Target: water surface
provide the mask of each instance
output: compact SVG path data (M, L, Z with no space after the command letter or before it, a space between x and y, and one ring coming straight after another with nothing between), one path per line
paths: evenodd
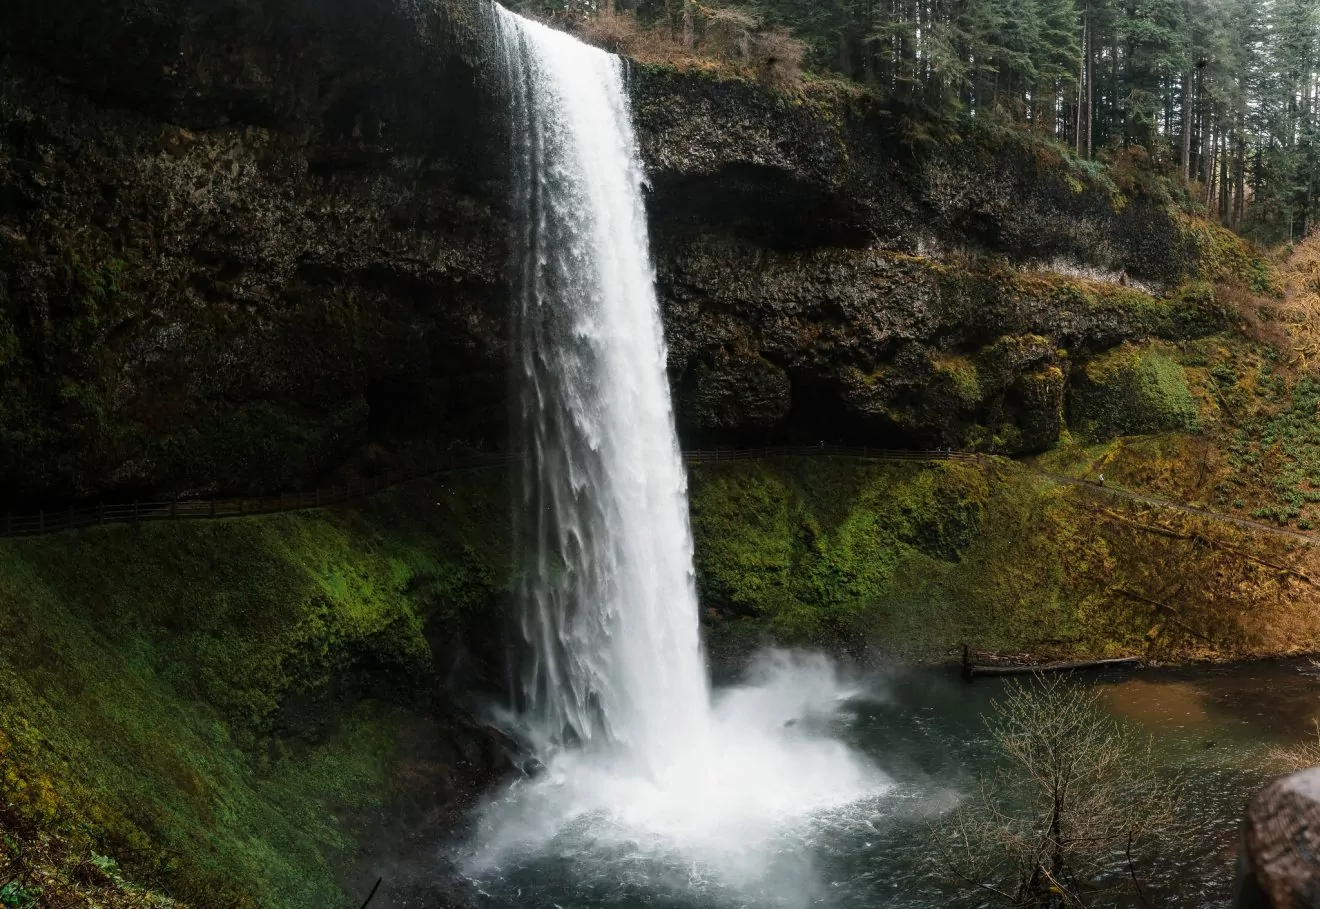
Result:
M929 671L874 673L850 679L829 674L823 662L792 665L792 685L775 693L773 681L761 677L753 687L724 689L724 698L783 698L794 688L818 686L812 699L783 708L801 718L774 717L786 737L830 738L869 760L888 783L849 804L775 817L776 792L763 793L769 809L744 826L686 821L692 829L656 830L629 814L627 804L582 813L532 849L514 850L479 868L471 863L472 844L461 846L469 873L490 907L661 907L665 909L730 909L734 907L901 907L931 909L952 905L949 893L921 860L934 818L974 788L993 765L994 751L983 720L1006 683L992 678L968 684L952 673ZM1158 870L1146 872L1143 882L1154 905L1173 907L1228 907L1238 832L1244 804L1268 777L1266 754L1271 747L1301 741L1320 718L1320 679L1300 671L1306 664L1278 662L1243 666L1088 674L1077 683L1099 686L1106 710L1153 737L1161 771L1189 780L1181 812L1185 830L1178 842L1163 844ZM718 792L706 792L712 816L724 810ZM748 776L757 775L755 752L746 754ZM1116 897L1096 905L1140 906ZM738 709L754 715L769 704Z

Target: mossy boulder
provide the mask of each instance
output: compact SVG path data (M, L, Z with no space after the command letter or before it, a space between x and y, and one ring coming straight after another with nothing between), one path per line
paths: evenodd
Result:
M1183 366L1160 344L1123 346L1084 364L1074 380L1070 402L1070 424L1085 436L1096 439L1125 435L1195 429L1200 423L1200 408L1190 388Z

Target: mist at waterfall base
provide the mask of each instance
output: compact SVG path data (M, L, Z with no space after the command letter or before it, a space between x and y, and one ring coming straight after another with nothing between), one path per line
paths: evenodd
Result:
M491 10L509 81L521 234L514 311L518 434L527 458L516 522L522 557L521 694L517 733L532 745L544 767L486 805L466 868L475 881L508 879L511 868L547 857L574 865L579 887L620 887L620 875L641 874L647 892L724 892L794 905L812 900L800 842L812 828L886 791L886 777L830 733L848 693L823 657L766 656L749 683L712 698L701 650L686 488L665 368L666 353L649 249L640 164L620 59L495 6Z
M535 886L548 886L558 900L572 892L581 905L627 905L632 897L656 906L807 906L827 897L828 884L815 865L814 850L822 838L868 828L889 785L884 776L832 733L845 732L851 707L870 693L847 688L829 662L819 656L765 654L750 673L747 683L716 693L711 714L712 738L697 747L675 749L673 760L648 772L625 754L570 748L551 755L543 771L496 796L483 810L474 852L466 862L467 872L490 894L504 892L525 873L528 898ZM552 905L534 899L525 905Z

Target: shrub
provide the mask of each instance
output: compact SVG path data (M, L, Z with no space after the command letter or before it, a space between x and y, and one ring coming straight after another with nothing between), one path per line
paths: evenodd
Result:
M1124 870L1109 877L1139 890L1136 860L1173 827L1175 784L1160 782L1148 742L1140 740L1101 709L1098 690L1074 685L1067 677L1037 677L1033 684L1011 684L987 723L994 745L1005 761L993 780L983 780L977 794L949 815L931 839L937 846L933 857L941 874L979 906L990 900L1016 907L1083 906L1080 894L1087 894L1087 906L1107 871Z

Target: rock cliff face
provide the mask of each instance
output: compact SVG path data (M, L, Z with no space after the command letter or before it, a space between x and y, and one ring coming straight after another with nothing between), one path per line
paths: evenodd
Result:
M267 491L310 485L368 451L503 442L509 234L500 70L477 0L253 0L239 4L205 0L15 0L0 16L0 466L6 507L110 494ZM633 69L636 115L652 183L650 205L681 417L689 441L710 442L839 436L875 444L960 444L1023 451L1049 446L1059 432L1071 366L1130 337L1205 331L1219 318L1204 296L1158 301L1129 287L1016 273L1007 264L1070 259L1171 288L1196 275L1201 250L1158 191L1122 187L1020 137L983 132L922 142L906 139L896 117L866 98L822 90L798 99L749 83L643 66Z
M476 7L386 2L52 2L19 2L0 10L0 34L9 42L0 69L0 339L0 470L8 496L30 500L147 490L271 489L308 483L373 440L423 439L459 424L469 436L496 432L503 386L504 229L500 118L491 116L472 21Z
M1107 176L1019 135L982 129L923 143L906 138L892 113L864 97L825 91L790 100L752 84L646 69L635 79L639 125L651 174L653 228L681 417L689 440L717 442L828 438L875 444L989 447L1010 453L1042 450L1058 440L1072 363L1129 338L1151 335L1183 338L1219 329L1226 321L1209 295L1175 293L1189 280L1214 277L1205 239L1188 229L1159 181L1134 179L1123 190Z

